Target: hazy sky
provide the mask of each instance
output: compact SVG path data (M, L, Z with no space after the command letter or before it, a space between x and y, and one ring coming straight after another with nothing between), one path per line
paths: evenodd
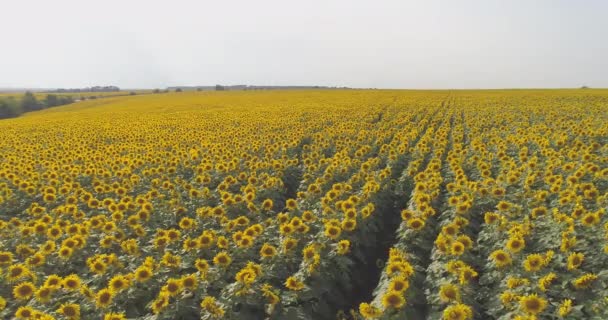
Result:
M150 88L180 85L247 84L272 85L318 85L389 88L486 88L509 87L608 87L608 1L524 0L435 1L331 0L162 1L108 0L101 1L79 0L0 0L2 11L0 19L0 87L79 87L95 85L116 85L127 88Z

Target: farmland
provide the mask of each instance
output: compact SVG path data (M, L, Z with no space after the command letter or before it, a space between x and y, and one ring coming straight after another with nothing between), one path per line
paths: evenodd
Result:
M427 319L608 319L608 196L608 90L580 90L409 91L389 90L210 92L190 92L114 97L83 101L0 121L0 318L35 319Z

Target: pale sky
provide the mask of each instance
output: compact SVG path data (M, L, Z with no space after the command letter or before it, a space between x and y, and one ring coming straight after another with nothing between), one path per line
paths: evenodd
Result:
M78 1L60 0L0 0L0 87L80 87L96 85L115 85L125 88L161 88L178 85L251 84L260 85L316 85L387 88L462 88L557 87L608 87L608 1L524 0L435 1L379 0L308 0L304 1L276 0L215 1L197 0L147 1L131 0Z

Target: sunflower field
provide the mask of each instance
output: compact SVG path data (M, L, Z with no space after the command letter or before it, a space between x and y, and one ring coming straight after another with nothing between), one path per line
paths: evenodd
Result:
M574 90L432 91L369 90L190 92L103 98L26 114L19 118L0 121L0 319L66 319L70 320L179 319L448 319L608 319L608 108L608 90Z

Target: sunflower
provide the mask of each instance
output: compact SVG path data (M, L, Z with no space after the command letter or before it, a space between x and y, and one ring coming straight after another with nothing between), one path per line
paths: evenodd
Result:
M161 290L161 292L157 298L152 302L151 307L152 310L154 314L158 314L162 312L169 304L169 300L170 298L168 294L169 293L162 292Z
M47 286L42 286L36 291L35 295L36 299L37 300L42 303L46 303L50 301L52 293L56 290L55 289L51 287Z
M479 275L478 274L474 269L467 265L465 265L459 269L459 283L463 285L467 283L472 279L477 277Z
M392 278L389 284L389 291L395 291L402 292L406 291L409 287L409 283L408 279L404 276L397 276L393 278Z
M265 242L260 250L260 255L263 259L270 258L276 255L277 254L277 250L276 247L266 243Z
M116 275L109 281L109 285L108 286L114 295L130 287L130 280L126 277L122 275Z
M191 275L186 275L181 278L182 286L190 290L195 290L198 285L198 280L195 274L189 274Z
M589 287L598 279L597 275L591 273L587 273L572 281L576 289L584 289Z
M567 269L570 270L578 269L582 264L584 259L584 255L581 253L573 253L568 256L567 263Z
M585 215L584 215L582 219L582 225L588 227L594 226L598 224L600 222L600 218L598 214L596 213L589 213Z
M327 237L334 240L338 238L339 237L341 233L341 229L338 227L333 225L327 224L326 223L324 233L326 237Z
M61 314L70 320L76 320L80 319L80 305L72 303L65 303L67 304L62 304L58 310L57 308L57 313Z
M342 240L338 242L337 249L337 253L340 255L344 255L348 253L350 249L350 241L348 240Z
M17 285L13 288L13 296L18 300L26 300L32 297L36 289L33 283L31 282L24 282Z
M169 296L175 296L181 292L183 288L183 286L182 282L178 279L168 279L165 286L162 287L161 291L163 291L169 294Z
M136 269L134 273L135 277L135 279L139 282L145 282L149 280L153 275L153 272L151 268L145 265L142 265Z
M523 238L517 237L511 237L507 242L506 246L508 250L514 253L516 253L522 250L525 246L525 241Z
M526 258L523 263L523 265L526 271L530 272L534 272L538 271L544 267L545 263L545 259L542 255L538 254L531 254L526 257Z
M111 302L112 304L113 296L112 291L108 289L100 289L102 290L98 291L95 297L96 307L104 309L110 306Z
M287 253L291 252L292 249L296 247L298 240L294 239L295 238L286 237L283 241L282 245L283 251L283 253Z
M124 313L107 313L106 315L105 313L103 320L125 320L127 319Z
M417 218L412 218L406 221L409 228L414 230L418 231L424 228L425 224L425 222L423 219Z
M165 252L165 254L163 255L161 263L166 266L173 268L178 268L181 264L181 260L182 260L180 256L171 254L170 252Z
M364 318L367 319L372 319L380 317L382 315L382 311L378 308L370 304L366 303L361 303L359 306L359 311Z
M563 300L559 307L558 312L560 317L566 317L572 310L572 300L568 299L564 299L566 300Z
M223 307L216 301L216 299L210 296L206 296L201 302L200 306L214 318L221 319L224 315L225 311Z
M402 292L398 291L394 291L393 290L386 292L382 297L382 303L385 308L389 308L398 309L402 308L406 302Z
M493 252L492 252L490 256L490 257L494 262L498 268L501 268L509 265L513 262L512 261L510 254L504 250L497 250Z
M450 248L450 252L452 255L459 256L463 254L465 250L465 245L462 243L458 241L454 241L451 245Z
M538 280L538 285L541 290L541 291L545 292L552 283L557 279L557 275L554 273L552 272L543 277Z
M352 231L356 229L357 224L356 220L352 219L344 219L341 224L341 228L344 230L348 231Z
M303 283L296 278L292 276L288 278L287 278L285 282L285 287L293 291L299 291L305 288L305 287L304 283Z
M59 257L63 259L68 259L72 256L73 252L73 249L69 247L65 246L63 246L59 249L58 253Z
M468 320L473 318L473 312L471 307L467 305L458 303L459 304L452 305L446 308L443 313L442 320Z
M191 218L185 217L181 219L179 223L180 228L186 230L195 227L195 221Z
M228 253L224 251L218 253L213 259L214 264L225 268L229 266L231 264L232 260Z
M459 289L456 285L448 283L443 285L440 288L439 294L440 300L447 303L448 302L459 302L460 300L460 291Z
M267 199L263 201L262 205L262 209L268 211L272 209L273 207L273 201L271 199Z
M71 274L63 279L62 282L62 286L67 290L73 291L79 289L81 284L81 279L75 274Z
M30 275L31 275L31 273L29 269L23 265L19 264L17 264L9 267L7 272L6 275L7 279L9 282L13 282L22 278L24 278Z
M1 295L0 298L0 311L4 310L6 307L7 302L6 301Z
M535 293L530 295L526 295L521 297L519 301L520 308L523 312L527 314L536 315L542 312L547 306L547 302L544 298L539 298Z
M32 317L37 311L36 311L32 308L28 306L20 306L15 313L15 317L18 319L22 319L27 320L31 319Z

